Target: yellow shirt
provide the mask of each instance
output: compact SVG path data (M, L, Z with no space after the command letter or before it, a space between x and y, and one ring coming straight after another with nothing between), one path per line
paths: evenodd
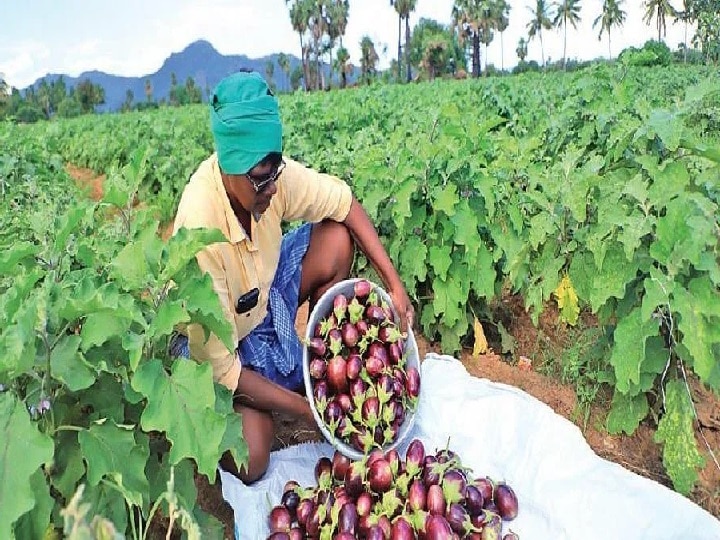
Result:
M286 157L286 166L277 183L277 192L258 223L251 218L251 241L233 212L223 185L216 153L201 164L184 189L174 223L173 235L181 228L218 228L229 241L211 245L196 255L200 269L209 273L222 305L225 317L232 324L234 344L249 334L266 316L269 290L278 264L282 237L281 222L299 220L318 222L324 219L344 221L353 202L350 187L339 178L314 171ZM234 392L241 369L235 351L229 351L215 335L211 334L209 340L204 344L204 330L198 325L188 325L187 331L191 356L198 360L212 362L214 379ZM238 297L256 287L261 291L255 308L240 315L234 312Z

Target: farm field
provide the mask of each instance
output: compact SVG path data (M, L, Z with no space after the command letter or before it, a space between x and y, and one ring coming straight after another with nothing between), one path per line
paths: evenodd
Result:
M673 488L720 518L720 139L720 86L716 72L705 68L631 68L598 65L585 71L365 88L281 97L287 155L346 179L369 211L416 304L421 348L460 356L472 374L521 387L579 425L597 454ZM3 449L10 460L23 456L22 466L0 473L0 537L33 537L51 522L62 525L61 511L81 484L91 512L111 519L119 530L140 534L156 500L170 502L209 531L221 525L196 511L199 505L224 518L218 487L209 487L219 455L229 448L242 460L244 448L227 395L213 385L205 366L173 362L164 352L173 324L193 320L227 337L214 296L193 262L194 252L218 238L204 231L167 241L167 229L184 182L213 146L204 105L22 126L0 125L0 228L0 424L28 442L31 452L9 439ZM282 420L277 446L320 437L314 426L297 427ZM360 258L353 272L373 276Z

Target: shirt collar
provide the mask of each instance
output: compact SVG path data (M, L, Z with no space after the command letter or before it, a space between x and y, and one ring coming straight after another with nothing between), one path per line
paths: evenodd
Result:
M236 244L241 242L247 239L247 234L239 222L233 210L222 181L222 178L216 153L213 155L211 164L212 168L212 175L213 185L220 200L225 219L227 231L225 231L228 238L231 243Z

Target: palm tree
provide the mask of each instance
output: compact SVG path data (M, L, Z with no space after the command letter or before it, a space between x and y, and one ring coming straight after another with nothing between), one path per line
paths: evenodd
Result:
M531 41L535 35L539 36L541 47L541 54L543 69L545 65L544 51L542 37L542 30L544 29L548 30L552 28L552 23L550 19L549 7L545 0L536 0L536 5L534 9L530 7L528 8L532 14L532 18L527 26L529 38Z
M683 11L676 11L675 16L675 22L680 21L684 23L683 62L687 63L687 56L688 46L687 39L688 25L696 21L697 16L695 12L695 0L683 0Z
M580 20L580 16L579 14L581 9L580 0L563 0L555 4L557 9L553 23L555 27L559 28L562 26L564 29L564 41L563 64L563 69L566 70L567 58L566 48L567 46L567 30L568 22L572 25L574 29L577 29L577 25Z
M345 88L347 84L347 73L351 70L350 65L348 62L350 57L348 50L343 46L339 46L336 57L336 66L341 77L340 86L341 88Z
M497 3L493 0L481 0L479 8L479 12L478 29L481 43L485 44L485 59L486 75L487 75L488 58L487 49L494 38L494 31L498 25L497 18L501 15L498 11Z
M333 65L332 51L336 40L339 40L339 45L342 49L342 39L345 33L347 27L349 10L349 0L332 0L327 7L327 29L329 40L330 68L330 85L332 85Z
M601 40L603 32L607 32L608 40L608 46L609 60L612 60L611 47L611 31L612 27L622 27L626 18L626 12L620 8L625 0L604 0L602 12L593 22L593 29L600 23L600 31L597 40Z
M521 37L518 42L517 48L516 49L516 53L521 63L524 62L525 58L527 55L527 43L524 37Z
M656 24L658 32L658 41L662 41L662 37L666 35L666 16L674 17L676 12L669 0L645 0L644 5L646 9L643 19L643 21L649 26L652 22L653 17L657 19Z
M308 48L304 42L303 36L308 29L309 21L313 3L312 0L286 0L286 4L293 1L289 11L292 26L295 31L298 32L300 40L303 77L305 89L309 91L309 83L307 59L308 59Z
M496 29L500 32L501 54L501 70L504 71L504 50L503 37L504 31L509 27L509 14L511 7L509 3L505 0L498 0L495 5L496 9L495 19Z
M402 21L403 17L397 5L399 0L390 0L391 7L395 7L396 11L398 14L398 33L397 56L397 81L399 82L401 79L401 68L402 48L401 44L402 30Z
M465 39L470 38L472 42L473 77L480 77L480 45L481 41L480 30L481 8L485 0L455 0L452 13L453 25L458 34L458 41L462 46Z
M363 36L360 44L361 48L361 74L366 83L369 84L376 72L376 66L379 59L374 43L369 36Z
M405 20L405 45L406 75L407 82L412 81L410 57L409 53L410 45L410 34L409 15L415 10L417 0L391 0L391 5L394 6L400 21ZM401 63L400 26L399 22L398 49L398 76L400 79Z
M290 78L290 61L288 55L283 52L278 54L277 61L278 65L285 75L288 91L291 90L289 78Z

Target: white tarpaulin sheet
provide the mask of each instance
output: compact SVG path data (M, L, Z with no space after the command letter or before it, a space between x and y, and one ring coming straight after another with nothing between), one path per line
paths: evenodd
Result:
M665 487L597 456L588 445L577 426L554 412L551 408L518 388L470 376L458 360L430 353L422 364L422 387L417 419L412 432L398 449L404 459L406 445L415 437L421 438L429 452L445 447L450 437L450 447L476 475L505 481L512 486L519 500L519 517L504 525L503 534L510 528L524 540L690 539L695 540L720 540L720 521L687 499ZM268 471L263 479L249 487L221 470L223 494L234 510L236 537L242 540L259 540L267 537L267 516L272 505L278 504L286 480L294 479L304 486L314 485L314 465L321 455L332 457L334 449L328 443L312 443L286 448L272 454Z

